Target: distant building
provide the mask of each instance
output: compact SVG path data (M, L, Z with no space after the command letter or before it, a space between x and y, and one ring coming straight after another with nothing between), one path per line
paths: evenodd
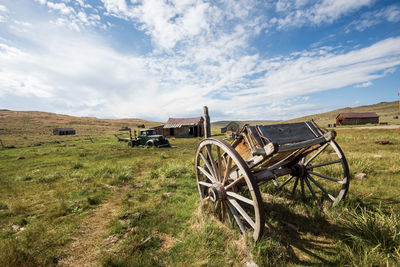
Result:
M240 125L238 123L234 122L229 122L225 127L221 128L221 133L226 133L228 131L232 131L230 132L235 133L239 131L240 127Z
M75 129L71 128L56 128L54 129L53 130L53 135L75 135L76 133Z
M171 137L200 137L204 136L204 119L201 117L197 117L193 118L169 118L167 122L163 127L163 135Z
M374 124L378 124L379 122L379 117L376 113L370 112L372 113L343 113L339 114L336 118L336 124L339 125L354 125L367 124L369 123Z

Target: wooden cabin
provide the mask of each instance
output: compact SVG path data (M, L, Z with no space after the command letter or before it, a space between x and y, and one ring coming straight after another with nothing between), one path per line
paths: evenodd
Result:
M336 124L339 125L352 125L369 124L367 123L374 124L378 124L379 122L379 117L376 113L372 112L368 113L343 113L339 114L336 118Z
M167 122L163 127L163 135L169 137L184 137L188 138L193 137L200 137L204 136L204 119L201 117L196 117L194 118L169 118Z
M233 133L237 133L240 129L240 125L236 122L229 122L225 127L221 128L221 133L227 133L225 132L229 131Z
M76 133L75 129L71 128L56 128L54 129L53 130L53 135L75 135Z

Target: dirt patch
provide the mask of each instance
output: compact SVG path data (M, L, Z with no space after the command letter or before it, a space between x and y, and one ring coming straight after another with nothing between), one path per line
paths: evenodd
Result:
M99 261L102 246L104 246L103 239L107 230L107 227L112 219L118 215L118 209L124 192L129 188L125 187L115 191L106 201L90 214L86 218L79 227L73 240L66 248L64 252L65 257L60 260L58 264L60 266L99 266L98 259Z

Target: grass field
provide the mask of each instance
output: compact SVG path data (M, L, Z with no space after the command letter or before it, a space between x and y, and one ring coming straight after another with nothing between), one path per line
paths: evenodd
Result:
M352 179L348 196L339 206L331 209L314 205L311 201L283 198L278 195L263 194L264 206L267 217L265 236L257 243L240 235L238 229L221 223L215 218L207 205L200 204L194 173L194 154L200 139L170 139L171 148L128 148L125 143L117 143L110 130L97 135L94 131L89 140L84 134L73 137L58 136L46 141L44 134L32 132L27 136L6 137L9 143L26 140L14 149L0 149L0 266L37 266L41 265L80 266L85 264L111 266L242 266L253 260L260 266L295 265L299 266L326 265L374 266L379 265L395 266L400 264L400 166L400 129L337 129L338 135L337 140L348 159L351 175L361 172L368 174L364 180ZM390 140L390 145L375 144L379 140Z

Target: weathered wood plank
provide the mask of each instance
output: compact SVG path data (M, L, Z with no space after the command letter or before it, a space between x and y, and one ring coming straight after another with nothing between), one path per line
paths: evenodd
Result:
M282 124L274 125L261 125L257 127L261 135L276 143L281 144L293 143L313 139L317 137L322 136L320 134L316 135L313 132L305 122L299 123Z

